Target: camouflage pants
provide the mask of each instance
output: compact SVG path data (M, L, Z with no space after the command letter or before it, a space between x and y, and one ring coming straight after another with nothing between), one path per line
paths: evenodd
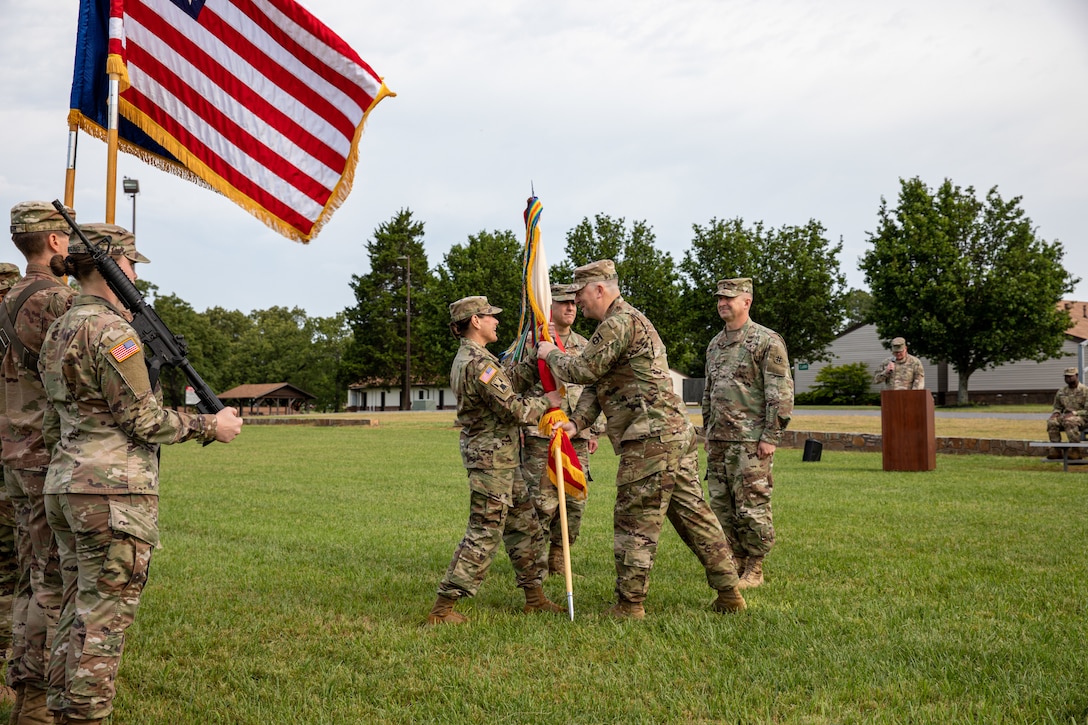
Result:
M549 453L549 439L526 435L522 446L521 459L522 475L532 498L541 527L552 544L558 546L562 544L561 522L558 513L558 490L548 477L546 471L546 464ZM573 546L578 536L586 504L585 500L580 501L566 495L565 504L568 527L568 543ZM584 439L577 439L572 442L584 472L588 470L588 442Z
M1086 424L1085 418L1071 413L1059 413L1055 412L1047 419L1047 431L1050 442L1061 442L1061 430L1065 432L1069 442L1081 442L1083 430Z
M734 442L708 441L708 482L710 505L717 516L736 555L746 557L762 557L767 555L775 543L771 501L773 486L773 455L761 460L755 453L759 442Z
M62 588L59 559L55 537L47 521L43 489L47 471L34 469L9 469L5 471L6 488L14 509L20 569L13 610L13 648L6 681L11 685L26 682L45 689L49 653L61 608Z
M62 711L76 719L103 719L112 712L117 673L124 647L125 631L133 622L148 575L152 550L158 543L158 496L122 494L116 495L51 494L45 497L48 519L56 534L60 557L64 588L63 608L50 656L48 702L50 710Z
M643 602L647 595L650 571L653 565L664 520L668 519L683 541L696 556L704 568L710 588L720 591L736 586L739 580L729 547L718 521L704 499L698 476L698 460L693 430L673 440L658 438L626 442L621 445L614 516L614 553L617 576L616 593L620 601Z
M541 586L547 569L547 553L542 532L533 504L519 470L513 469L469 469L470 513L466 533L456 549L446 573L438 588L438 594L456 599L476 594L502 541L515 571L517 587L525 589Z
M11 502L4 491L0 491L0 657L8 658L12 644L12 613L14 594L19 574L19 568L16 544L14 510Z

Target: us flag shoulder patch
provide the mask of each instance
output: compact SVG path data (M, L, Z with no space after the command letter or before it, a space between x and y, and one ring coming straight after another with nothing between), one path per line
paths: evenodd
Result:
M136 353L140 351L140 348L133 338L129 337L109 351L117 362L122 362Z
M482 382L486 384L490 382L498 372L498 370L494 365L488 364L479 377Z

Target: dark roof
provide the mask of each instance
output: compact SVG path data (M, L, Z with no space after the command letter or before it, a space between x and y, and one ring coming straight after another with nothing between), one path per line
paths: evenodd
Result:
M267 383L265 384L247 384L241 385L219 394L219 399L244 399L281 398L292 398L315 399L314 396L288 383Z

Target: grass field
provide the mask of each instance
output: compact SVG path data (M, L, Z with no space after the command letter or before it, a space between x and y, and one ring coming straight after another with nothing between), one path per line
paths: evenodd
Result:
M607 442L593 458L591 492L582 537L574 548L576 622L549 615L525 616L506 555L498 556L478 597L458 607L472 619L465 627L422 627L438 582L465 527L468 495L449 414L386 415L378 428L249 427L231 446L186 444L163 449L162 540L122 664L113 723L864 723L1088 723L1088 476L1026 458L939 457L936 472L884 473L879 455L826 452L819 463L801 463L801 450L782 450L777 454L775 508L779 543L768 560L766 586L749 593L749 610L735 617L713 614L703 572L673 531L663 535L644 622L616 623L600 614L612 600L611 514L616 461ZM561 578L547 580L546 589L557 602L564 597Z

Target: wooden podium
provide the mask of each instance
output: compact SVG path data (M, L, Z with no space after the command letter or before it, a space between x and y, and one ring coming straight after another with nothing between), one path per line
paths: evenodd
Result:
M936 469L936 443L934 417L934 405L931 393L925 390L883 390L881 396L883 471L927 471Z

